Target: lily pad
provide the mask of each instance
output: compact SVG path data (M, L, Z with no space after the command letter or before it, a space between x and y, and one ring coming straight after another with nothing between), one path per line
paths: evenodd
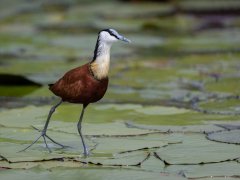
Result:
M94 141L98 144L97 145L96 147L93 151L93 153L110 153L110 154L114 153L127 152L132 151L141 150L159 147L165 146L169 145L167 141L154 140L150 140L146 141L145 139L141 139L141 137L137 138L132 137L128 137L122 138L123 137L116 138L110 137L112 138L99 138Z
M34 130L19 128L20 129L10 128L1 128L0 151L0 155L6 159L10 162L34 161L39 161L57 159L77 157L81 156L83 148L80 137L77 135L64 133L54 132L48 132L48 135L53 139L62 144L70 147L62 149L62 148L56 145L51 142L48 142L48 146L52 149L52 153L49 153L44 144L43 139L40 139L38 143L34 144L32 147L25 151L19 152L29 145L36 138L40 135L40 132ZM90 150L94 148L95 144L90 140L86 137L86 142L88 145Z
M122 105L114 104L106 104L108 105L103 105L100 107L95 108L98 109L106 109L113 108L117 110L133 110L137 112L138 113L140 113L148 115L160 115L179 114L189 112L189 110L172 107L154 106L144 106L136 104L126 104Z
M160 159L161 159L167 164L175 165L200 164L205 164L221 162L233 160L237 159L239 157L240 149L236 145L232 145L210 141L206 139L205 139L204 135L196 134L187 134L189 135L185 135L184 140L182 144L177 144L166 146L168 147L161 148L158 150L156 152Z
M225 123L219 124L217 124L215 125L223 128L227 130L233 130L240 129L240 123L238 122L231 122L231 124L223 124Z
M136 124L132 122L128 121L127 123L126 121L126 125L131 128L137 128L147 130L153 130L163 132L197 132L204 133L206 132L219 131L224 129L222 128L212 124L202 125L195 125L177 126L172 126L160 125L162 126L152 125Z
M240 174L239 167L240 169L240 164L236 162L232 161L228 162L216 163L211 164L197 165L176 165L168 166L165 168L165 172L177 174L182 173L185 177L190 178L201 178L206 179L203 177L212 177L214 180L215 178L217 179L221 177L224 178L224 177L228 179L231 177L238 177Z
M106 123L96 124L84 123L83 133L84 135L93 136L131 136L142 135L157 132L153 130L144 130L136 128L128 128L125 124L124 122L114 122L112 123ZM77 133L76 123L75 123L55 122L50 129L57 131L69 133Z
M33 161L39 161L46 160L59 159L63 158L64 155L53 153L50 154L46 151L41 151L31 150L31 149L28 151L19 153L17 152L23 149L23 146L13 143L1 142L0 145L1 149L0 151L0 155L2 156L10 162L12 163L14 162ZM69 155L69 157L74 157L73 155Z
M112 166L138 166L144 161L148 158L149 154L148 152L140 151L137 151L133 152L129 152L120 154L116 154L112 156L114 157L91 157L87 158L84 160L81 161L84 162L97 165Z
M50 170L52 171L47 171L41 168L35 168L27 170L8 170L2 171L0 175L1 179L14 179L23 180L28 179L34 177L38 180L44 179L65 179L70 178L74 180L78 180L80 176L82 179L91 180L101 180L112 179L113 177L116 179L123 179L128 180L137 179L135 180L146 179L153 180L161 178L163 180L177 180L186 179L181 177L172 175L156 173L136 170L123 169L115 168L97 168L99 169L93 168L69 168L63 167L65 168L54 168Z
M88 123L94 124L91 129L97 128L97 125L103 123L113 123L106 126L107 127L116 125L120 128L115 132L117 133L112 132L113 136L115 134L119 134L127 129L126 134L134 134L129 130L119 123L114 124L116 122L131 121L137 124L160 125L165 125L169 129L166 125L183 125L210 124L213 119L215 124L220 123L216 121L231 120L239 120L238 116L228 115L224 116L220 115L204 114L197 112L192 111L184 113L185 109L181 109L169 107L168 110L173 109L179 114L171 114L170 110L166 115L165 112L161 111L158 114L157 109L162 109L162 106L155 106L129 105L100 104L96 104L88 107L85 114L83 123ZM42 127L45 123L47 116L51 106L41 106L37 107L33 106L27 106L27 107L1 111L0 113L1 117L0 121L0 125L7 127L21 127L28 128L32 125L38 127ZM56 123L62 122L71 123L73 124L63 124L65 128L65 126L70 128L69 130L65 129L68 131L77 132L75 128L79 118L81 109L81 106L77 105L67 104L63 104L57 109L53 115L49 125L49 128L61 127L63 125ZM143 131L139 131L137 125L136 127L132 126L134 131L137 134L142 134L147 133L148 130L150 132L155 129L151 127L147 128ZM147 114L137 112L145 109L143 108L149 109L150 112ZM212 127L208 129L216 130L220 130L222 128L212 126ZM204 131L204 125L202 128L200 125L199 131ZM89 133L98 135L101 133ZM107 134L100 130L99 130L103 134ZM118 109L114 108L118 105ZM167 109L164 106L163 109ZM181 127L180 130L184 128ZM148 118L151 117L151 120ZM82 129L85 131L85 128Z
M1 117L0 122L1 126L8 127L30 127L30 125L43 124L44 124L44 120L40 118L46 114L48 110L45 108L38 108L33 106L29 106L27 107L16 109L8 110L1 112Z
M226 131L214 132L207 134L207 138L210 140L214 141L227 143L232 144L240 144L240 130L229 130L231 131Z
M156 172L164 172L165 166L165 164L160 160L152 154L153 155L149 155L151 156L141 164L141 168L145 170Z
M235 114L237 115L239 112L240 107L239 104L239 100L237 96L235 98L229 99L226 98L221 100L213 101L209 101L206 103L202 103L201 102L200 107L209 111L219 112L219 113L223 112Z
M139 136L123 137L103 137L94 139L94 142L98 144L97 145L95 149L94 148L93 153L100 154L108 153L111 154L126 152L130 152L140 150L149 150L153 148L163 147L168 145L170 144L181 143L182 141L182 136L179 134L160 134L156 133L158 134L151 134Z
M86 166L80 162L79 161L77 162L70 160L66 159L62 158L64 159L57 160L53 159L54 160L50 160L44 161L46 160L40 161L24 162L20 162L10 163L7 161L1 161L0 163L0 167L4 168L17 169L30 169L34 167L40 167L44 169L49 169L57 167L71 167L73 168Z

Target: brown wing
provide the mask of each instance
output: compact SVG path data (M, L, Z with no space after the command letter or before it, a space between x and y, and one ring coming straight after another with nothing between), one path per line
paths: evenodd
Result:
M55 84L51 85L49 89L56 95L61 97L64 100L68 100L76 98L76 96L79 96L79 93L83 94L87 84L86 81L86 77L89 72L88 68L88 64L86 64L80 67L76 68L75 68L67 72L63 77L58 80Z
M108 78L102 79L104 80L99 81L94 78L89 70L89 64L86 64L82 66L71 70L66 73L65 75L49 88L54 94L62 98L63 101L66 101L76 103L80 103L87 104L98 101L99 100L103 97L107 89L108 83Z

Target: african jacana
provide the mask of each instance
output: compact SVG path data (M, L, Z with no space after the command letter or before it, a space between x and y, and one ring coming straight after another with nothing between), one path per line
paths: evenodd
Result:
M120 40L130 43L130 40L119 34L116 30L112 29L105 29L99 32L94 52L93 60L88 63L76 68L69 71L61 78L54 84L50 84L49 88L53 93L61 98L60 102L55 105L51 108L49 113L44 127L42 131L38 130L41 132L40 136L22 151L24 151L30 147L38 141L42 137L43 137L46 148L51 152L46 141L46 137L47 138L54 143L64 148L65 146L57 142L50 137L46 134L48 125L51 117L57 107L63 102L68 102L73 103L82 104L83 106L79 121L77 125L78 131L81 138L82 143L84 150L84 155L88 157L89 152L85 144L84 139L82 135L81 128L81 124L83 119L84 111L89 104L99 101L104 95L108 87L108 75L110 60L110 50L113 42Z

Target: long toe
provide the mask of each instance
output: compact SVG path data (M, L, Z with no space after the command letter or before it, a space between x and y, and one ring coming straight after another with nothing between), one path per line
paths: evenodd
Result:
M61 146L61 148L67 148L70 146L66 146L59 143L54 140L46 134L46 130L42 130L42 131L34 127L33 127L34 129L42 133L41 134L41 135L36 138L36 140L35 140L29 145L27 147L20 151L18 152L22 152L28 149L32 146L42 137L44 141L45 145L49 152L50 154L51 152L51 150L47 143L46 138L53 142L55 144L59 146Z
M57 142L47 135L45 135L46 137L47 138L55 144L62 147L63 148L70 148L72 147L68 146L62 144L58 142Z
M22 150L21 150L17 152L22 152L26 150L36 143L42 136L41 134L37 139L36 137L36 140L32 142L32 143Z

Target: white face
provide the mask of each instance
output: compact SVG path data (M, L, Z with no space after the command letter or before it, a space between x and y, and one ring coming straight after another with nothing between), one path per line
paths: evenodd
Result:
M112 43L117 41L119 40L115 37L111 35L107 32L106 31L102 31L100 34L100 40L108 43Z

